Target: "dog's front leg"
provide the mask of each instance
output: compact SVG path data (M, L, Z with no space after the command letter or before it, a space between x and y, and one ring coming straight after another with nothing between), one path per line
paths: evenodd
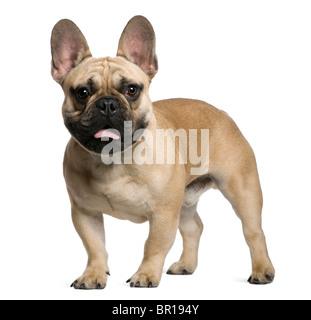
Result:
M174 242L178 225L178 217L179 213L177 209L177 212L165 212L164 214L154 213L150 221L150 229L148 238L145 244L144 257L142 262L138 270L127 282L130 282L130 287L157 287L160 282L163 270L163 266L165 261L166 256Z
M72 285L75 289L101 289L105 288L109 271L108 264L107 266L108 255L105 248L105 234L103 218L103 214L98 212L86 212L78 208L72 207L72 219L75 227L86 249L88 256L88 261L87 266L84 272Z

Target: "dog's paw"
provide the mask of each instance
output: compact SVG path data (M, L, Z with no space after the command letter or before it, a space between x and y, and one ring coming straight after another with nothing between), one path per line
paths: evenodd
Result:
M130 287L146 287L151 288L158 287L160 280L161 279L159 279L151 273L137 272L136 274L132 276L128 281L127 279L127 283L130 283Z
M185 263L181 261L175 263L168 269L167 274L172 275L189 275L193 274L196 268L195 266L188 264Z
M274 271L271 270L271 271L268 270L262 273L258 272L253 272L251 276L249 277L248 282L251 284L255 284L259 285L272 283L274 279L275 276Z
M85 272L85 273L71 284L71 287L73 287L76 289L85 289L83 290L92 289L103 289L106 287L108 275L110 275L108 271L101 274L97 274Z

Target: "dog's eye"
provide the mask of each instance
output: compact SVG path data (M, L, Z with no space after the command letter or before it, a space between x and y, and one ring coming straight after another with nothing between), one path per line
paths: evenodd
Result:
M89 98L90 96L90 95L89 91L85 88L82 88L78 90L77 93L77 97L81 100L85 100Z
M125 96L132 98L136 96L138 92L138 90L137 86L133 85L130 85L127 89L125 93Z

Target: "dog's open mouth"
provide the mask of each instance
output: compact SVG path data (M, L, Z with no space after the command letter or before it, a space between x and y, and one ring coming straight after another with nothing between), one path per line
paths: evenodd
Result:
M94 134L94 138L98 139L102 139L106 140L110 139L115 140L119 140L121 138L119 133L118 130L114 129L101 129L96 133Z

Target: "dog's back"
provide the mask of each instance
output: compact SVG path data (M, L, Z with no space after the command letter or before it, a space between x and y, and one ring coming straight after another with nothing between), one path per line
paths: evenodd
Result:
M235 163L240 163L241 157L247 159L254 158L253 152L250 146L235 123L226 112L222 111L203 101L190 99L182 99L172 99L157 101L153 103L154 111L159 127L177 130L181 128L188 132L192 129L197 130L198 138L198 145L200 141L201 130L209 130L209 139L207 148L209 148L209 173L217 175L218 168L217 167L219 163L229 162L228 166L234 166ZM237 145L241 151L237 154ZM190 183L194 178L193 176Z

